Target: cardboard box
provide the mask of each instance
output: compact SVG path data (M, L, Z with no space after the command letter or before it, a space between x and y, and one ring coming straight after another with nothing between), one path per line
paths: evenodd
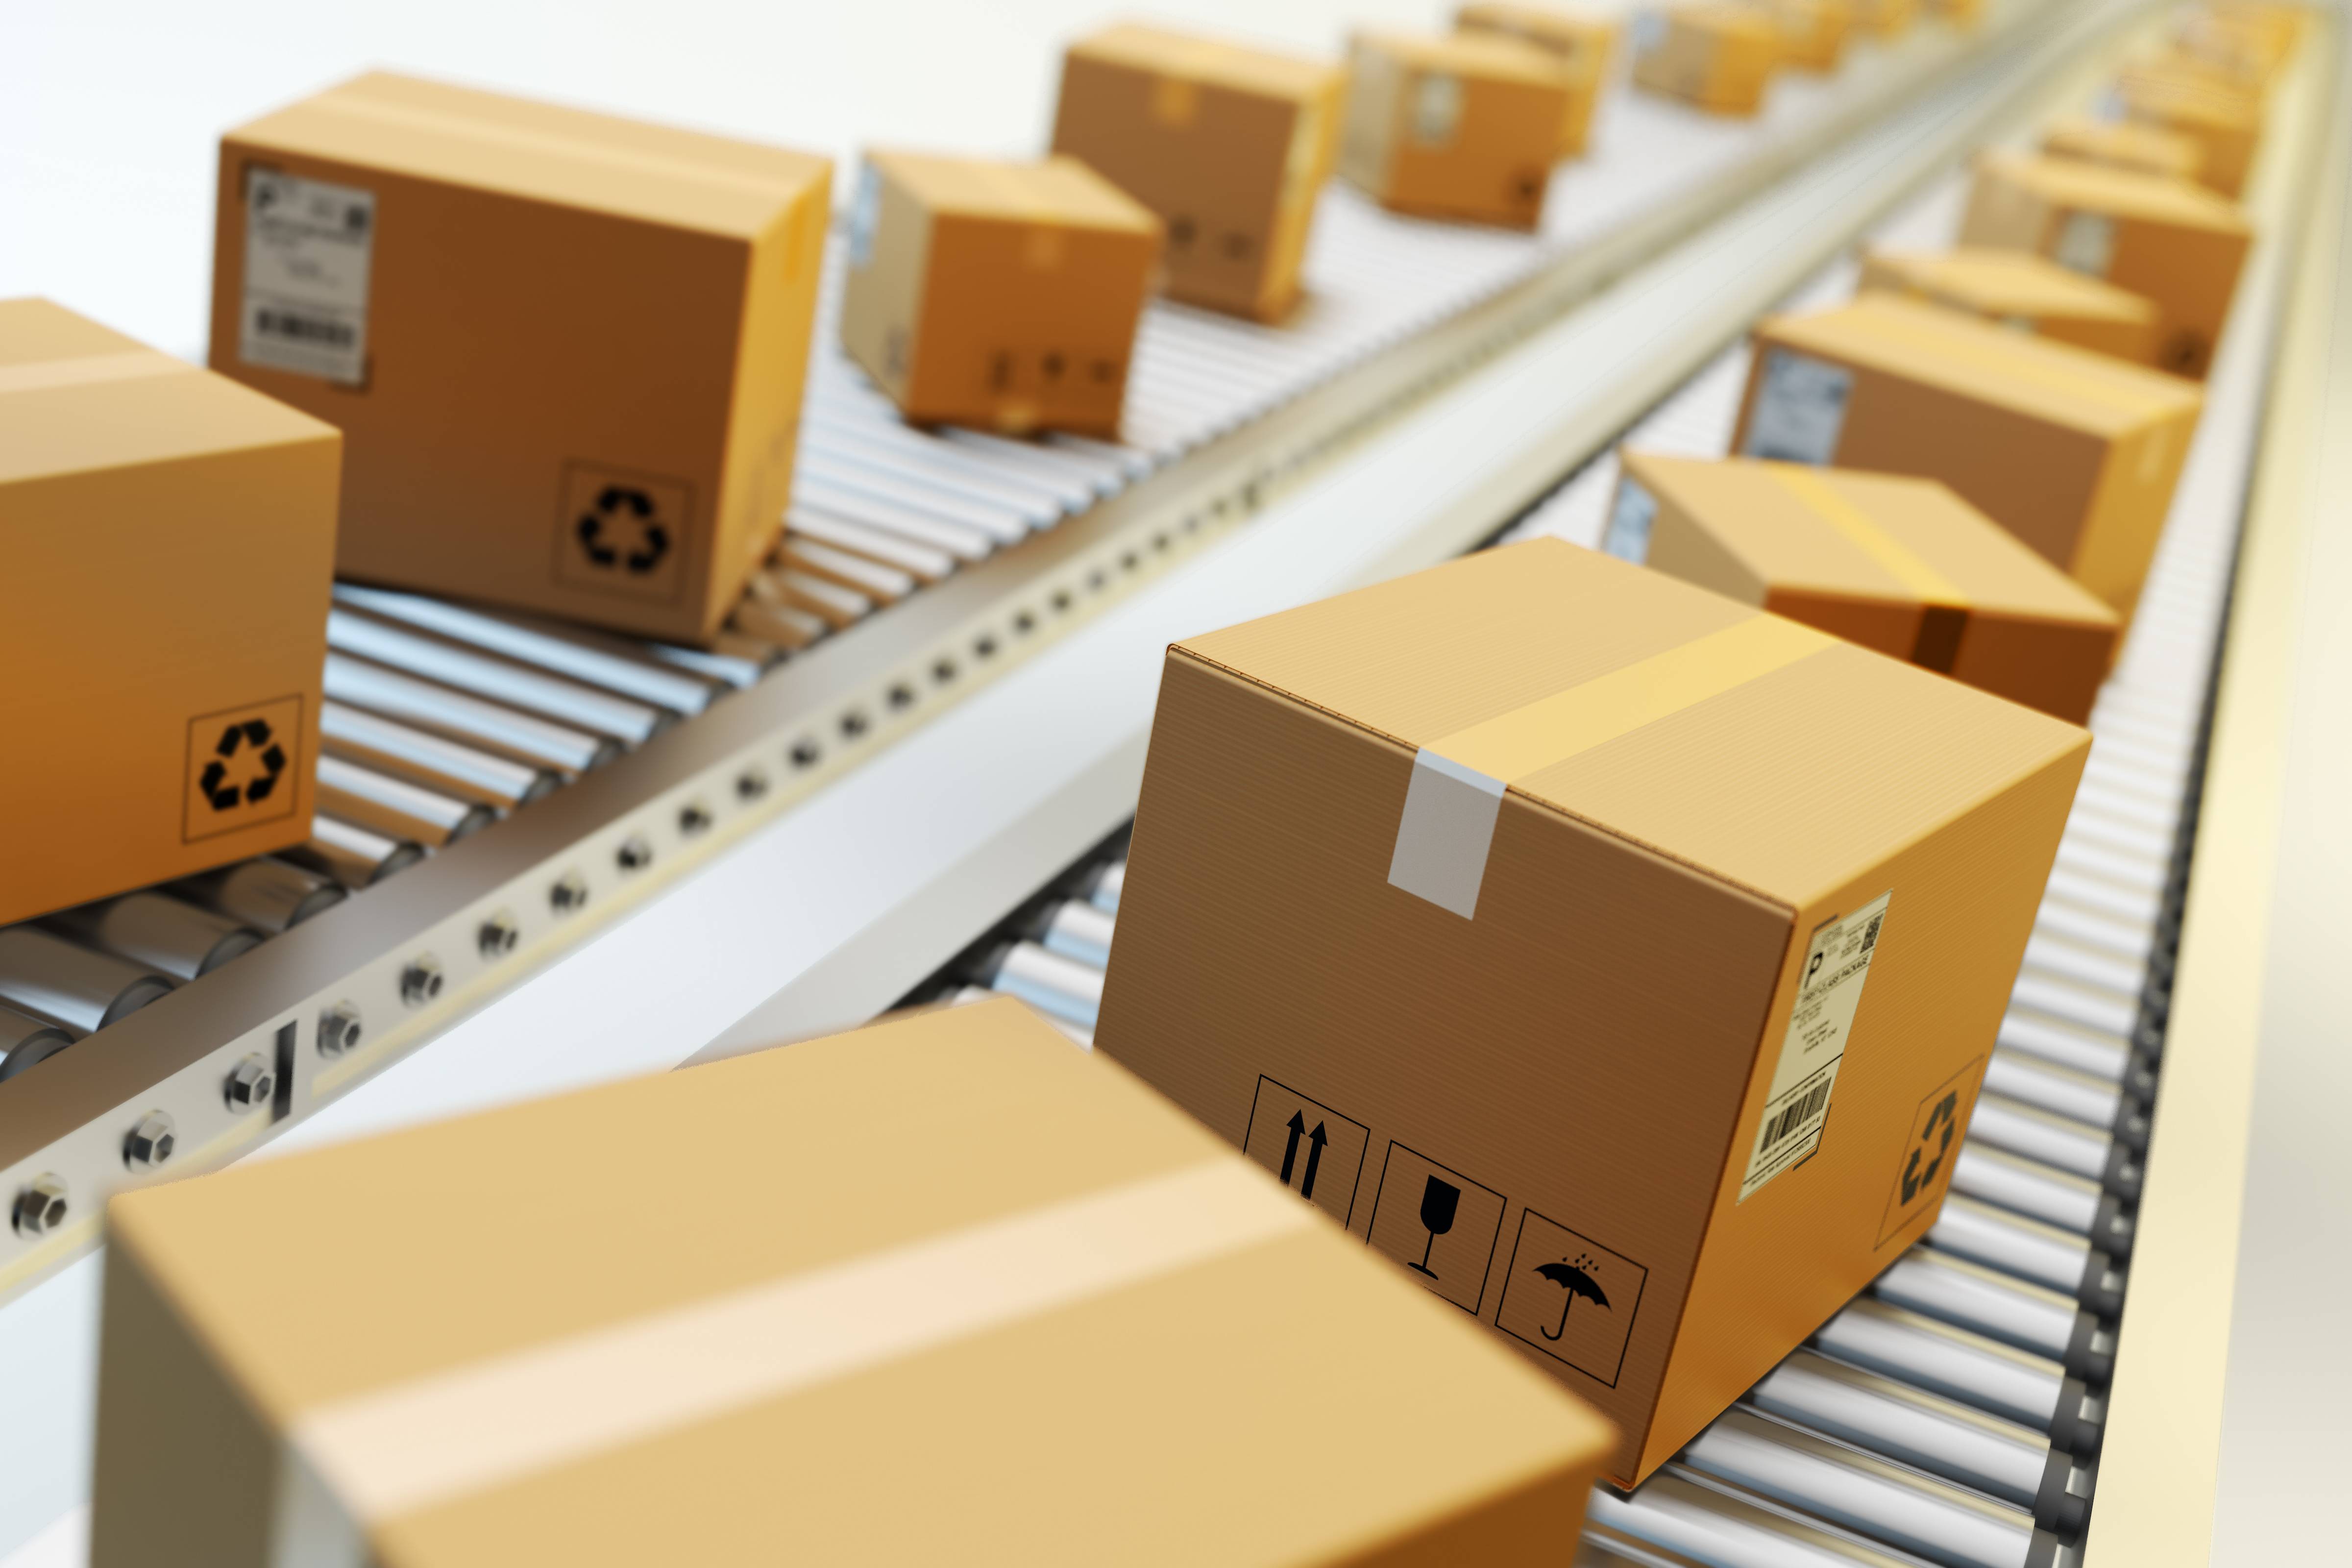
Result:
M1817 73L1833 72L1840 65L1855 20L1854 0L1764 0L1765 8L1775 17L1780 28L1781 63L1792 68Z
M2151 300L2160 313L2156 363L2177 374L2203 377L2227 320L2252 231L2238 205L2208 191L2168 178L2089 164L2072 159L1993 153L1979 160L1961 229L1962 246L2011 248L2039 254L2087 276Z
M1743 456L1939 479L2129 620L2203 404L2199 387L2180 378L1880 293L1826 312L1766 319L1755 331L1756 351L1731 449Z
M1780 33L1773 16L1760 7L1725 4L1678 5L1664 13L1646 13L1636 25L1634 83L1644 89L1680 99L1714 114L1747 116L1759 112L1772 76L1780 62Z
M1473 0L1457 7L1454 19L1457 31L1493 34L1517 39L1555 56L1567 80L1570 97L1561 129L1559 154L1562 159L1579 156L1587 149L1593 113L1612 75L1621 28L1615 17L1501 0Z
M349 441L337 567L345 575L516 605L661 637L707 642L774 542L790 488L805 358L830 205L825 159L373 72L229 132L221 141L211 340L212 367L339 426Z
M320 421L39 299L0 300L0 555L5 558L8 651L0 685L0 732L11 737L0 785L0 925L301 843L310 833L341 437Z
M2088 744L2082 731L1773 616L1553 539L1508 546L1172 647L1165 667L1097 1043L1281 1176L1292 1126L1330 1129L1311 1200L1608 1415L1623 1435L1607 1479L1637 1483L1802 1340L1932 1224L1951 1160L1942 1131L1965 1128Z
M2187 135L2198 142L2201 154L2199 182L2219 195L2234 199L2241 195L2261 141L2263 116L2259 102L2246 95L2219 88L2213 84L2142 69L2126 72L2116 86L2126 119Z
M2115 612L1937 481L1743 459L1696 460L1625 450L1605 551L2074 723L2085 722L2113 660L2121 626Z
M1066 53L1053 151L1076 157L1156 214L1166 226L1165 289L1171 298L1270 321L1286 313L1297 298L1299 270L1316 201L1336 159L1346 77L1338 67L1143 26L1120 25L1084 38Z
M2273 84L2293 51L2294 37L2290 31L2242 16L2232 16L2197 7L2178 16L2171 37L2172 52L2203 63L2227 77L2261 89Z
M1538 225L1571 96L1570 79L1550 53L1515 39L1481 34L1432 35L1378 31L1359 33L1351 44L1349 92L1339 171L1384 206L1402 213L1533 229Z
M2151 300L2026 251L1967 248L1942 253L1870 251L1864 257L1859 288L1864 292L1884 291L1966 312L1984 320L2141 364L2154 365L2158 357L2160 314Z
M843 346L911 421L973 426L1019 435L1056 428L1116 439L1139 320L1155 284L1163 228L1150 211L1074 157L1029 163L869 151L861 170L853 214L841 326Z
M2192 182L2198 179L2203 162L2202 147L2195 139L2147 124L2094 120L2085 116L2069 116L2054 121L2046 127L2040 146L2045 154Z
M1859 31L1883 41L1895 40L1906 33L1917 19L1917 0L1856 0L1854 26Z
M1984 0L1926 0L1927 9L1946 25L1963 30L1972 30L1981 23L1985 8Z
M94 1563L394 1563L405 1568L676 1563L1553 1563L1578 1533L1590 1485L1613 1438L1601 1419L1507 1357L1143 1087L1009 1001L911 1016L857 1032L140 1190L110 1205L91 1543Z

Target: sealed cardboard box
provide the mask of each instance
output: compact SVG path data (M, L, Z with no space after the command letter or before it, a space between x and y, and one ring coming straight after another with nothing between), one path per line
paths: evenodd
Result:
M1532 45L1556 57L1566 78L1570 97L1561 129L1559 155L1564 158L1579 156L1587 149L1594 110L1611 77L1621 26L1613 17L1507 0L1474 0L1456 8L1455 25L1458 31L1497 34Z
M1884 41L1898 38L1909 30L1916 19L1916 0L1856 0L1854 26L1859 31Z
M1947 252L1870 251L1864 257L1859 286L1863 291L1884 291L1964 311L1993 322L2143 364L2157 363L2160 313L2150 300L2024 250L1964 248Z
M303 842L310 833L341 438L332 427L231 381L136 342L44 300L0 300L0 530L9 644L0 687L0 732L11 737L0 784L0 925Z
M2158 539L2203 400L2198 386L2180 378L1885 294L1871 294L1832 311L1766 319L1755 331L1756 351L1732 446L1739 456L1937 479L2128 619Z
M1150 26L1122 24L1082 39L1066 53L1053 151L1076 157L1156 214L1166 226L1165 290L1171 298L1270 321L1286 313L1297 297L1299 268L1318 195L1332 170L1339 132L1345 73L1333 66Z
M2182 180L2196 181L2202 168L2202 149L2194 139L2147 124L2094 120L2084 116L2066 116L2052 122L2044 131L2041 145L2044 153Z
M153 1187L110 1206L91 1563L395 1563L406 1568L685 1563L1556 1563L1612 1439L1603 1420L1506 1355L1114 1065L1079 1052L1017 1003L912 1015L861 1031Z
M1937 481L1743 459L1710 461L1626 451L1604 547L1609 552L2078 724L2085 721L2113 659L2120 627L2116 613Z
M1389 209L1405 213L1531 229L1538 225L1571 95L1570 78L1551 53L1512 38L1480 34L1425 35L1381 31L1360 33L1352 40L1346 127L1340 153L1339 173Z
M1781 63L1797 69L1818 73L1832 72L1840 66L1855 18L1854 0L1765 0L1765 6L1775 18L1780 28L1780 57Z
M1116 437L1138 324L1154 283L1163 230L1150 210L1076 158L1055 157L1031 163L871 151L864 160L853 212L841 327L843 346L911 421L966 425L1019 435L1052 428Z
M1509 546L1175 646L1167 657L1097 1042L1296 1189L1308 1186L1290 1129L1320 1142L1310 1200L1612 1417L1623 1436L1607 1477L1630 1486L1678 1449L1931 1225L1994 1037L2087 748L2083 731L1747 605L1553 539Z
M1634 81L1642 89L1680 99L1711 113L1745 116L1759 112L1772 76L1780 62L1780 33L1774 16L1762 7L1724 4L1678 5L1663 13L1647 13L1636 26Z
M1973 29L1981 22L1984 11L1984 0L1926 0L1927 9L1940 20L1948 25L1965 30Z
M338 562L343 574L544 611L653 636L699 641L712 637L776 537L790 486L805 358L829 206L826 160L375 72L228 132L221 143L211 337L212 367L337 425L349 441Z
M1996 153L1979 160L1961 230L1961 245L2027 250L2149 300L2160 312L2156 363L2177 374L2203 377L2224 327L2252 232L2236 204L2180 181L2067 159Z
M2241 196L2260 142L2263 119L2259 102L2250 96L2219 87L2215 83L2142 69L2126 72L2116 83L2116 92L2127 119L2189 136L2200 146L2200 183L2224 197Z

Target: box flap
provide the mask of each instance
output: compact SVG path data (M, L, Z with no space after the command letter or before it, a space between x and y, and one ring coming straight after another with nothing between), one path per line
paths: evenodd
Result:
M2235 203L2207 189L2173 177L2063 157L2009 153L1987 153L1979 163L1980 174L2024 186L2055 206L2093 211L2127 219L2203 228L2238 236L2251 232L2243 213Z
M1309 103L1318 101L1331 89L1339 66L1212 37L1136 23L1120 23L1088 36L1069 46L1069 55L1156 75L1210 84L1232 90Z
M1039 223L1157 235L1160 222L1150 211L1075 157L1055 156L1034 163L967 158L877 149L866 153L867 162L908 190L931 212L994 220Z
M1995 316L2066 316L2140 324L2155 322L2159 313L2155 304L2144 297L2030 252L1990 247L1964 247L1942 252L1870 251L1865 262L1923 291Z

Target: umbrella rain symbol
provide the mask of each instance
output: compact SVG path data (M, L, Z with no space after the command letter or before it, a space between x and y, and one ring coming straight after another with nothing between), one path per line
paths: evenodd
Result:
M1557 1341L1563 1337L1570 1310L1577 1298L1581 1296L1606 1310L1610 1305L1604 1291L1588 1270L1598 1267L1597 1260L1580 1253L1573 1263L1565 1260L1540 1265L1534 1270L1538 1275L1563 1288L1565 1297L1559 1331L1538 1330L1548 1340Z

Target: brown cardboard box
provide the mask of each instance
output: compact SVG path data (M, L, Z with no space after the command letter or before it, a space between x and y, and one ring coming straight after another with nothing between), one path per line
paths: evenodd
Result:
M1743 459L1709 461L1625 451L1606 551L2078 724L2085 721L2113 659L2120 627L2115 612L1937 481Z
M1076 159L1057 156L1034 164L871 151L862 166L853 215L841 327L843 345L911 421L966 425L1019 434L1055 428L1116 438L1138 323L1155 280L1163 229L1150 210Z
M363 76L226 133L220 149L211 365L341 427L349 443L337 566L344 574L545 611L661 637L708 640L776 537L790 485L807 344L827 218L829 163L814 157L380 73Z
M2072 159L1996 153L1979 159L1962 229L1961 245L2028 250L2150 300L2160 311L2157 363L2184 376L2203 377L2226 322L2236 282L2251 240L2251 229L2237 205L2205 190L2168 178L2093 165Z
M1837 70L1855 20L1854 0L1765 0L1765 8L1776 17L1780 32L1780 62L1793 68L1820 74Z
M1643 89L1683 100L1713 114L1747 116L1759 112L1771 79L1780 61L1780 34L1774 17L1761 7L1726 4L1677 5L1663 14L1649 13L1637 26L1634 82Z
M2194 182L2201 172L2203 150L2196 139L2137 122L2097 121L2085 116L2068 116L2048 124L2041 142L2042 151L2050 155Z
M2218 69L2226 77L2261 88L2273 84L2292 52L2294 39L2290 31L2242 16L2229 16L2201 7L2182 12L2176 20L2171 40L2173 51Z
M1297 299L1299 268L1317 198L1336 159L1345 79L1339 68L1148 26L1121 24L1072 44L1065 57L1053 151L1078 158L1159 216L1166 226L1166 292L1174 299L1268 321L1281 318Z
M382 1563L407 1568L778 1563L1181 1564L1558 1563L1613 1436L1597 1415L1515 1363L1116 1067L1078 1051L1015 1002L908 1016L865 1030L142 1190L110 1206L91 1563Z
M1579 157L1587 148L1594 110L1610 79L1621 29L1616 18L1507 0L1472 0L1455 9L1456 31L1495 34L1515 38L1554 55L1566 77L1570 98L1561 130L1559 155L1563 158Z
M1965 30L1971 30L1980 24L1984 11L1984 0L1926 0L1927 9L1948 25Z
M1917 0L1858 0L1855 8L1854 25L1857 30L1884 41L1898 38L1907 32L1916 20Z
M299 843L310 836L341 438L331 427L205 370L161 353L43 300L0 300L0 550L8 650L0 681L0 733L10 737L0 785L0 925Z
M2203 400L2195 384L2086 351L1983 323L1951 311L1876 293L1833 310L1765 320L1756 331L1756 353L1732 446L1738 455L1937 479L2129 619L2162 527Z
M1722 597L1552 539L1509 546L1175 646L1167 658L1097 1043L1281 1175L1291 1126L1330 1129L1312 1200L1608 1415L1624 1434L1608 1479L1638 1482L1795 1346L1929 1226L2000 1018L2088 743L2075 728Z
M2127 119L2190 136L2202 151L2199 182L2221 195L2234 199L2242 194L2261 139L2263 118L2260 103L2245 94L2221 88L2211 82L2140 69L2124 73L2116 88Z
M2159 312L2150 300L2024 250L1964 248L1942 253L1871 251L1864 257L1860 283L1862 291L1885 291L1967 312L1988 321L2138 363L2154 365L2158 355Z
M1410 214L1532 229L1538 225L1571 95L1570 79L1550 53L1511 38L1476 34L1427 35L1380 31L1357 34L1351 44L1349 102L1339 171L1389 209Z

